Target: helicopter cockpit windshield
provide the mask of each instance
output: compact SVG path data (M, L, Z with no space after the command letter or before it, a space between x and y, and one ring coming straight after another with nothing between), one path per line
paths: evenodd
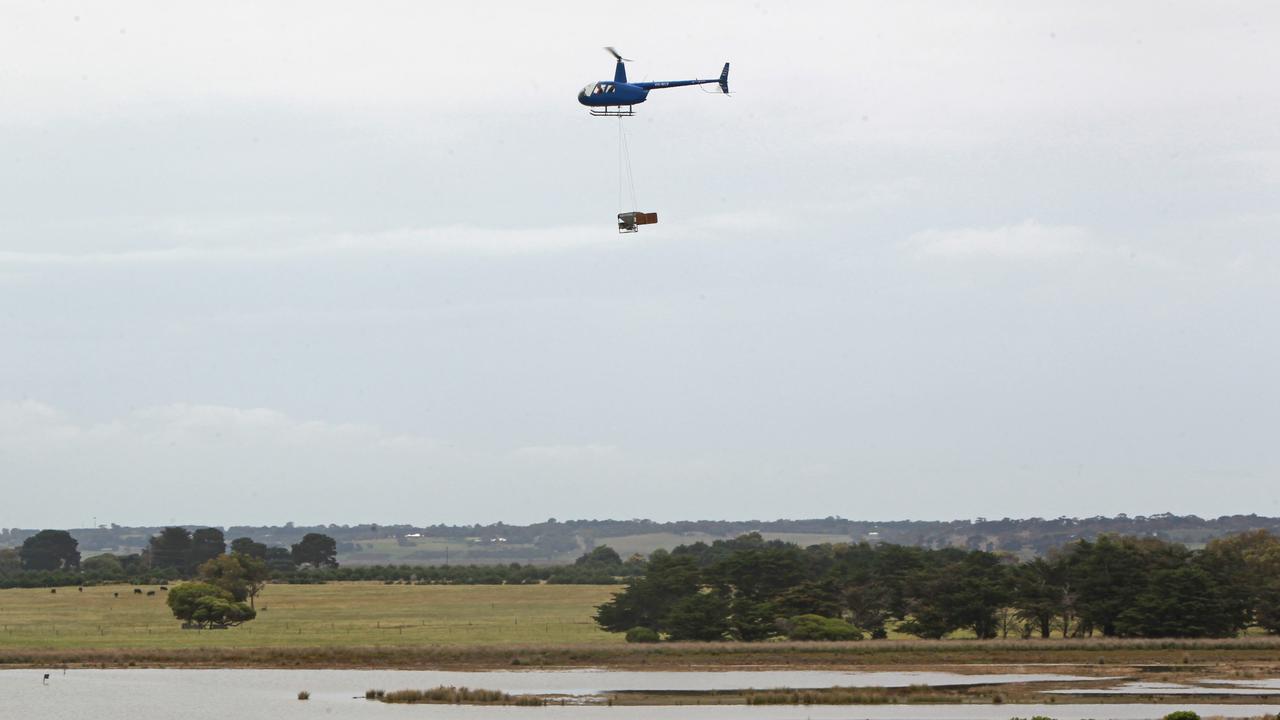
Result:
M616 88L613 84L599 82L590 84L583 88L580 95L585 96L597 96L615 92Z

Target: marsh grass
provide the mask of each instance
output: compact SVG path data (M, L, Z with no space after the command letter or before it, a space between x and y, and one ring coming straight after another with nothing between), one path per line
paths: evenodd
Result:
M863 705L949 703L964 702L967 698L963 693L940 691L927 685L914 685L904 688L848 688L838 687L804 690L782 689L747 692L744 697L746 705Z
M457 704L541 706L543 703L542 699L536 696L524 695L514 696L501 691L450 686L440 686L427 690L401 690L382 693L373 698L385 703L398 704Z

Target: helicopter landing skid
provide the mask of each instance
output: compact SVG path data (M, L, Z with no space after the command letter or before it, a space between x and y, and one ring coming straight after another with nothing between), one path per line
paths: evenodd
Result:
M617 106L612 111L608 105L602 108L593 108L589 109L589 113L593 116L602 117L630 117L635 115L632 106L626 106L625 111L622 106Z

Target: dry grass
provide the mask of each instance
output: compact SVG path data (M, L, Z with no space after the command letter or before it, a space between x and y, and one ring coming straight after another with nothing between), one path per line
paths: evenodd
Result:
M56 595L39 589L0 589L0 653L7 655L17 651L44 649L91 649L278 648L510 644L514 643L581 644L622 642L620 637L598 630L591 618L595 606L607 600L618 588L609 586L548 585L518 586L419 586L372 583L335 583L323 585L269 585L257 599L258 619L235 629L184 632L165 605L165 593L135 595L129 585L61 589Z
M513 586L414 586L373 583L338 583L314 586L271 585L259 597L259 619L238 628L214 631L182 631L164 603L164 593L135 595L129 586L86 587L84 591L0 590L0 666L23 665L265 667L495 668L512 666L671 669L702 667L932 667L981 663L1012 666L1042 663L1066 663L1095 668L1100 673L1131 665L1219 666L1218 673L1275 673L1280 659L1280 637L1256 637L1228 640L893 640L846 643L670 643L628 646L620 635L601 632L590 619L594 606L608 599L617 587L561 585Z

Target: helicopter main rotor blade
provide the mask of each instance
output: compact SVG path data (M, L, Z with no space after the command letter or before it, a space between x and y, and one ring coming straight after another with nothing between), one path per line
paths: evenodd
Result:
M632 59L623 58L620 54L613 46L607 46L603 48L616 58L620 62L628 62Z

